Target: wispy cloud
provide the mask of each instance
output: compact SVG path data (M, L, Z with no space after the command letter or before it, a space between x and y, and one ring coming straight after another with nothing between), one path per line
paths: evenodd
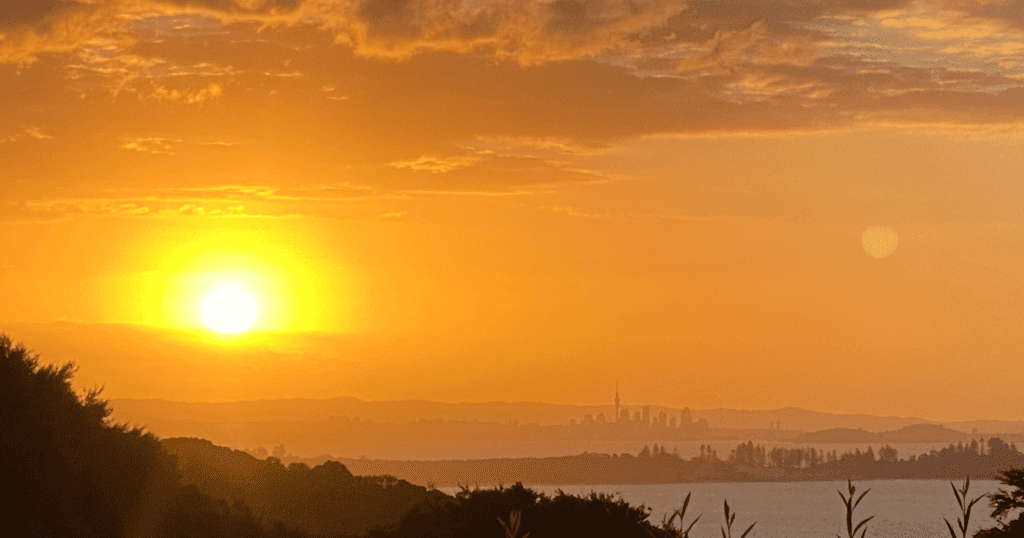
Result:
M199 104L211 99L219 97L223 94L223 89L221 85L214 83L209 83L206 87L197 89L169 89L163 86L157 86L153 89L152 96L157 99L169 101L180 102L187 104Z
M458 169L468 167L475 163L479 162L480 159L475 157L463 157L457 156L441 157L424 156L414 160L393 162L388 165L395 168L436 173L446 173Z
M570 206L545 206L538 209L562 214L573 217L592 219L633 220L659 220L700 222L701 221L718 221L727 220L728 217L717 215L697 215L677 213L627 212L599 211Z
M156 154L172 154L175 145L183 141L179 139L170 139L155 137L150 137L146 138L138 138L125 143L120 147L123 149Z
M36 127L30 127L25 130L26 135L34 139L41 140L53 139L54 137L50 135L43 132L40 128Z

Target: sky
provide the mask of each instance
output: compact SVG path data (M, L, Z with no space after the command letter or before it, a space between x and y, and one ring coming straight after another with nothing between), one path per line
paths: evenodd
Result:
M0 6L0 330L55 362L76 361L82 384L105 385L105 396L205 401L290 397L608 403L618 382L628 403L759 409L795 406L816 410L946 419L1024 419L1021 386L1024 196L1024 12L1014 0L164 0L18 0ZM239 286L257 303L252 329L224 336L204 323L203 299L222 286Z

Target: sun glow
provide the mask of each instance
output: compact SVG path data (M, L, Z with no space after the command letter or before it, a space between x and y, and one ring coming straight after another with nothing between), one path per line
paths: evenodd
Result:
M200 315L206 326L215 331L229 334L241 332L251 328L259 316L259 311L256 301L251 294L239 286L231 284L218 287L204 298L200 307Z

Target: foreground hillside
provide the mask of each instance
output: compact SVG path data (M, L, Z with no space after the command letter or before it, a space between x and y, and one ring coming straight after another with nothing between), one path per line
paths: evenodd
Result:
M80 538L178 538L195 537L224 538L303 537L307 534L282 528L275 534L268 533L261 521L242 503L230 504L199 492L196 487L181 485L176 458L165 452L156 436L109 421L110 408L95 390L80 396L71 388L74 366L41 365L37 356L0 335L0 473L8 490L15 493L4 500L4 536Z
M152 434L109 421L110 407L95 390L79 396L72 387L75 366L42 365L38 357L0 334L0 474L9 491L16 492L4 500L2 535L30 538L346 538L361 536L376 538L485 538L505 535L498 518L508 522L514 510L522 513L524 531L537 538L584 534L591 537L640 538L671 538L676 534L647 522L648 510L600 495L547 497L520 486L498 490L465 491L453 497L389 477L358 477L338 462L326 462L311 468L297 462L285 468L275 457L262 460L198 439L159 440Z

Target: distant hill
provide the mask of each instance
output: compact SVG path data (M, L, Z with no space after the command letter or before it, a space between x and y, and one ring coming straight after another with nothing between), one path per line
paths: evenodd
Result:
M869 432L861 429L841 428L833 428L816 432L802 434L793 439L793 443L800 444L804 444L819 443L823 444L846 443L877 443L879 434L875 432Z
M837 428L799 435L791 441L796 444L828 444L851 443L885 443L889 444L912 443L952 443L963 440L970 440L973 435L934 424L916 424L893 431L883 432L871 432L859 429Z
M606 413L610 418L614 407L564 405L528 402L445 403L424 400L366 401L350 397L337 397L323 400L305 399L255 400L215 403L191 403L152 399L119 399L110 401L121 419L157 419L194 420L206 422L253 422L291 420L320 420L343 416L378 422L402 423L433 419L503 423L518 422L546 425L567 424L571 419L580 420L586 414ZM671 411L678 415L679 409L657 408Z
M351 417L369 421L401 424L423 420L446 420L549 425L566 425L572 420L580 421L586 415L604 414L610 421L614 413L613 405L589 406L524 402L474 402L448 403L422 400L366 401L348 396L328 399L296 399L258 400L212 403L189 403L155 399L111 399L115 419L124 422L153 425L166 420L223 423L286 421L314 421L340 417ZM936 424L940 422L916 417L906 417L827 413L789 407L773 410L695 409L691 411L694 420L705 419L713 429L767 429L776 423L780 429L798 433L842 428L872 432L892 431L918 424ZM980 421L942 422L947 427L966 432L974 430L989 433L1024 433L1024 421ZM664 411L669 417L678 417L681 409L651 405L652 416ZM640 411L643 405L624 405L631 412Z
M874 432L892 430L915 424L933 422L923 418L913 417L878 416L862 414L843 414L819 412L793 407L788 407L774 410L749 410L715 409L693 411L694 415L706 419L713 428L765 428L772 423L778 423L780 429L806 432L837 428L862 429Z

